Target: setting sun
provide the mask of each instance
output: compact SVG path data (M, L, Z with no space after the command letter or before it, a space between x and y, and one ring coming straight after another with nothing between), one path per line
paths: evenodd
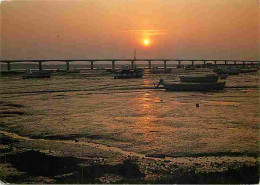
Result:
M147 46L150 44L150 40L148 39L144 39L143 42L144 45Z

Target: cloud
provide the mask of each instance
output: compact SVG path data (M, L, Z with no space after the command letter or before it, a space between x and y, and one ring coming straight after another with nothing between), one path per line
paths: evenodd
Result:
M130 33L139 34L143 34L145 36L157 36L169 34L167 33L170 31L166 30L148 30L142 29L138 29L136 30L127 30L122 32L126 33Z

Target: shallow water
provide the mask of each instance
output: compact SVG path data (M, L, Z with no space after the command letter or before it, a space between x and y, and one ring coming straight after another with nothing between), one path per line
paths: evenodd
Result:
M19 141L8 145L0 143L0 151L17 151L30 149L37 150L52 156L70 156L84 159L89 158L94 160L98 158L105 159L106 163L112 166L119 161L128 157L139 158L139 168L144 169L146 182L152 179L160 179L165 171L169 174L179 166L190 167L198 171L202 170L209 172L224 171L228 168L238 168L243 164L255 166L259 150L258 144L259 140L259 75L255 73L228 77L226 87L223 91L215 92L168 92L163 89L155 89L154 87L161 77L168 81L177 81L179 76L188 72L182 71L176 71L171 74L149 74L146 70L143 79L114 79L109 75L87 75L82 73L68 74L60 74L56 73L49 79L22 79L19 75L4 76L0 77L0 93L1 103L0 140L3 135ZM92 181L96 182L120 182L118 181L106 181L111 178L104 174L103 181ZM69 181L65 179L66 183L79 183L80 179ZM8 168L8 173L11 177L16 173ZM56 182L48 179L43 183ZM0 164L1 169L7 168ZM34 179L34 183L41 182ZM159 169L155 173L154 168ZM29 183L26 179L23 183Z
M143 154L152 153L161 153L172 156L179 152L192 153L223 152L257 152L259 112L258 90L250 88L239 89L233 88L228 88L220 92L167 92L161 89L152 89L161 77L170 80L174 79L173 74L147 75L142 79L114 79L110 76L85 77L79 74L61 76L55 75L50 79L31 79L25 80L17 76L1 78L1 97L2 101L23 105L22 109L27 115L5 118L3 122L19 129L20 134L25 135L43 136L68 135L75 134L80 136L80 141L90 141L116 147L124 150ZM251 86L258 85L258 74L230 76L227 81L227 86ZM195 107L198 102L200 107Z

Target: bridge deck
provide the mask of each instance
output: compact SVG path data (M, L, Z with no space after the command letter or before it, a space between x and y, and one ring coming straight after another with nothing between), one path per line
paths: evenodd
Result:
M32 63L36 63L40 64L38 65L39 70L43 70L42 63L47 62L65 62L66 64L66 70L70 70L70 63L73 62L89 62L90 64L90 69L94 69L94 63L102 61L103 62L111 62L111 68L115 70L115 62L118 62L127 61L131 62L131 66L133 69L135 62L145 61L143 62L148 62L148 68L152 68L152 62L159 61L163 62L163 68L167 68L167 63L175 63L180 66L182 62L189 62L191 66L192 65L196 65L197 62L203 62L204 66L208 63L212 63L213 61L213 65L251 65L251 66L255 65L259 65L259 61L247 60L238 60L208 59L64 59L66 60L61 59L41 60L42 59L37 60L33 60L32 59L28 60L0 60L0 63L6 63L7 65L7 70L10 71L11 69L11 63L22 63L27 62Z

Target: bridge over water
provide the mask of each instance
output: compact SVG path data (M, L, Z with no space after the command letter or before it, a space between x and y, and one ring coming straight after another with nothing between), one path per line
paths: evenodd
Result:
M213 65L231 65L254 66L259 65L259 61L246 60L242 60L214 59L209 59L211 60L205 59L62 59L54 60L56 59L52 59L50 60L0 60L0 63L5 63L7 66L7 70L11 72L11 64L14 63L38 63L38 69L41 70L43 69L43 63L48 62L64 62L66 65L66 70L70 70L70 63L75 62L83 62L90 63L90 69L94 69L94 63L97 62L111 62L111 68L115 70L115 63L118 62L123 62L121 61L129 62L132 68L133 68L135 64L138 64L138 62L147 62L148 66L147 66L150 70L152 67L152 62L163 62L163 68L167 68L167 63L169 64L170 63L178 65L182 65L183 62L187 62L191 65L201 64L202 63L205 65L209 63Z

